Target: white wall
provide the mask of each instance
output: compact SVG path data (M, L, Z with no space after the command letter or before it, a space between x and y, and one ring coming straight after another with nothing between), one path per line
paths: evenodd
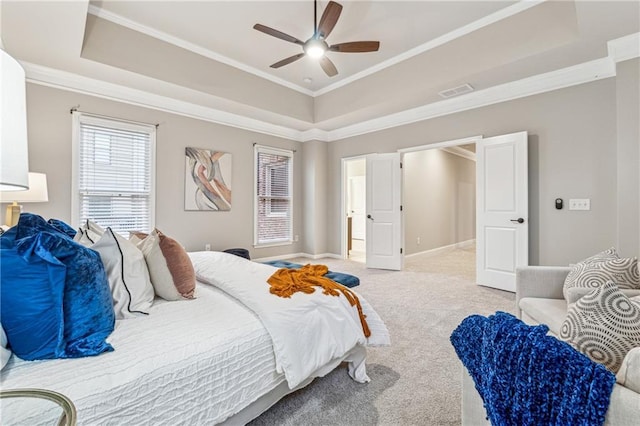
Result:
M411 254L446 246L475 238L475 162L471 160L449 153L440 148L406 153L403 159L404 180L403 195L405 238L405 254Z
M621 255L626 256L640 256L640 171L639 162L629 161L640 158L640 59L634 59L617 64L617 76L616 80L617 98L617 156L618 160L617 177L617 246Z

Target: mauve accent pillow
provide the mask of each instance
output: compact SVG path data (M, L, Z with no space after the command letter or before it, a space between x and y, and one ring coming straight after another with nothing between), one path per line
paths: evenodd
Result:
M176 240L165 235L155 228L159 242L159 246L169 271L173 280L173 284L178 292L183 298L190 299L195 298L195 294L196 280L193 265L186 251ZM151 236L147 234L139 232L132 232L133 235L143 240ZM146 263L157 261L157 259L151 259L145 256ZM154 266L149 266L150 271ZM167 299L171 301L176 299ZM163 295L158 294L161 298Z
M178 291L174 283L173 277L163 253L160 247L160 237L155 229L148 236L141 240L135 235L131 236L130 241L135 244L137 248L141 250L144 255L155 294L163 299L170 301L184 300L184 298Z

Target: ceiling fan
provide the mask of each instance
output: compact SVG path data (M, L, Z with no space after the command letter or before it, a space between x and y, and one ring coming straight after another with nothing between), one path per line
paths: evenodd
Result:
M361 41L341 43L330 45L325 41L335 26L338 20L342 10L342 6L334 1L329 2L322 15L319 24L317 20L317 0L314 0L314 32L311 38L304 42L292 36L261 24L256 24L253 28L264 33L283 40L302 46L304 52L284 59L269 66L272 68L278 68L291 63L301 58L306 55L310 57L319 59L320 66L329 77L337 76L338 72L333 62L324 54L328 51L346 53L354 53L373 52L379 49L380 41Z

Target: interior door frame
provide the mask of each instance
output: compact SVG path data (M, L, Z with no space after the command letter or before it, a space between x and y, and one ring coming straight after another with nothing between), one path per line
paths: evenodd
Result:
M342 259L348 259L347 246L347 235L346 216L343 216L346 212L348 188L347 190L348 183L347 174L347 162L354 160L366 160L366 154L341 158L341 190L340 215L340 227L341 255Z
M365 159L367 155L373 153L368 153L355 156L345 157L341 158L341 192L340 215L340 227L341 259L347 259L347 231L346 222L342 216L345 212L347 201L347 184L348 186L347 176L346 163L352 160ZM483 139L483 135L477 135L468 137L429 144L400 149L395 152L401 153L400 160L402 164L405 152L406 153L431 149L438 149L458 146L476 142ZM402 224L402 245L404 249L405 235L405 222L403 219ZM404 168L401 172L402 191L404 191Z

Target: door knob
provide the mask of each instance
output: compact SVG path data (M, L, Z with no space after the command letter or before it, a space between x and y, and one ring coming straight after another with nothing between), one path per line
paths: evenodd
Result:
M367 217L367 219L369 219L373 221L374 220L370 214L368 214Z
M511 219L511 222L516 223L517 223L521 224L525 222L526 221L522 218L517 218L519 219Z

